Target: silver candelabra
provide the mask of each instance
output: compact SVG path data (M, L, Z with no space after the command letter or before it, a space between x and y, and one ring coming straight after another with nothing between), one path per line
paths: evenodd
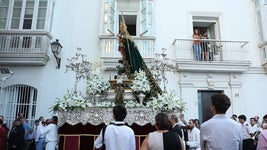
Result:
M167 50L166 48L162 48L162 53L160 54L155 54L155 58L151 61L151 69L153 76L154 74L155 79L158 83L159 85L162 81L163 82L164 88L164 92L166 92L166 84L168 83L168 79L166 77L166 71L173 71L175 72L177 68L176 69L176 64L175 60L170 60L170 58L167 58L166 50Z
M77 48L76 56L69 59L67 59L66 69L65 73L66 72L70 69L75 72L75 80L74 89L74 93L77 94L77 85L79 80L81 79L88 78L89 76L91 65L91 63L85 59L86 57L86 55L81 53L82 48Z

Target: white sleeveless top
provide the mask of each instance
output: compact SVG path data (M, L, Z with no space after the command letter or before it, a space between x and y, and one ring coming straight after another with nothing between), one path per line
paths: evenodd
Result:
M159 132L156 131L149 133L148 144L148 150L162 150L164 149L163 144L163 136L162 132Z

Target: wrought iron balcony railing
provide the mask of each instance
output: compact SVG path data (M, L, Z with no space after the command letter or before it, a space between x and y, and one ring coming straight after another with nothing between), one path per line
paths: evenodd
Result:
M108 59L117 59L121 58L121 55L119 51L118 50L118 39L115 37L100 37L101 47L100 57L107 60ZM136 44L138 48L140 53L144 59L150 59L154 57L154 53L155 49L154 44L154 38L134 38L135 44Z
M201 39L197 41L199 42L201 47L202 55L201 53L202 60L213 61L235 62L247 62L249 61L248 56L248 52L246 48L246 46L248 42L246 41L234 41L214 40L201 40ZM195 51L193 48L194 39L175 39L172 44L173 44L175 50L176 56L175 56L177 61L195 61ZM202 59L205 58L205 55L207 55L207 59ZM206 51L206 53L203 52Z
M239 72L237 73L243 72L247 70L251 64L251 62L248 57L248 52L245 46L249 43L246 41L235 41L213 40L198 40L196 43L200 44L200 46L203 51L206 50L207 52L201 53L201 59L197 60L195 56L195 50L193 48L194 39L174 39L172 45L174 46L175 52L176 63L178 70L182 71L209 72ZM205 53L207 56L205 59Z
M26 64L33 65L45 65L49 59L48 54L48 52L50 48L50 44L52 37L49 32L39 31L11 31L5 30L1 31L0 29L0 56L1 60L0 63L12 64L21 65L28 65Z

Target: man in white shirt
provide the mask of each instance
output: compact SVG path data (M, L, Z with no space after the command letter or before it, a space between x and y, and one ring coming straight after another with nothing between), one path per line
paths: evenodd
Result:
M58 117L56 116L54 116L47 122L46 123L47 126L45 126L42 128L40 128L40 134L45 136L46 140L46 148L44 149L49 150L55 150L57 145L58 139L58 126L57 128Z
M106 126L106 128L104 134L104 143L106 147L106 150L136 150L135 138L134 131L129 127L125 125L123 121L125 118L127 114L127 111L124 105L118 105L113 107L113 117L115 121L110 124L111 125ZM103 130L102 129L98 137L94 143L95 148L100 148L103 144L102 142L103 138L102 134Z
M246 121L246 116L244 115L239 115L238 118L242 128L243 138L243 150L248 150L255 149L252 147L255 147L254 142L252 138L252 137L254 134L252 130L252 128Z
M43 126L41 122L42 121L36 120L35 123L36 128L35 131L36 132L35 141L36 150L43 150L45 146L45 135L43 135L42 136L41 131L43 127Z
M257 116L254 116L255 123L259 129L260 127L261 129L261 124L262 124L259 120L259 116L255 115Z
M189 127L188 134L188 142L187 140L186 145L190 146L189 147L189 150L198 150L202 149L200 147L200 131L197 127L196 129L195 122L195 120L191 119L190 119L188 123L188 129Z
M253 134L254 135L258 130L259 132L259 128L256 123L255 118L250 118L250 123Z
M200 134L200 140L201 150L242 150L242 133L241 126L235 121L229 117L228 118L225 114L229 107L230 107L231 103L230 99L224 94L223 94L218 93L211 96L211 109L214 115L212 118L205 122L201 125Z

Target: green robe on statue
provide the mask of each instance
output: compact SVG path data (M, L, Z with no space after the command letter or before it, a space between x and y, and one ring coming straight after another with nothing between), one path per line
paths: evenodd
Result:
M123 64L125 68L125 72L129 79L134 79L134 72L136 71L143 70L146 74L147 79L149 82L151 90L150 91L149 97L157 97L158 93L162 94L162 91L155 79L154 79L153 75L150 70L146 65L138 49L133 40L129 34L127 30L126 25L122 23L120 27L119 42L119 51L121 52L123 61Z

